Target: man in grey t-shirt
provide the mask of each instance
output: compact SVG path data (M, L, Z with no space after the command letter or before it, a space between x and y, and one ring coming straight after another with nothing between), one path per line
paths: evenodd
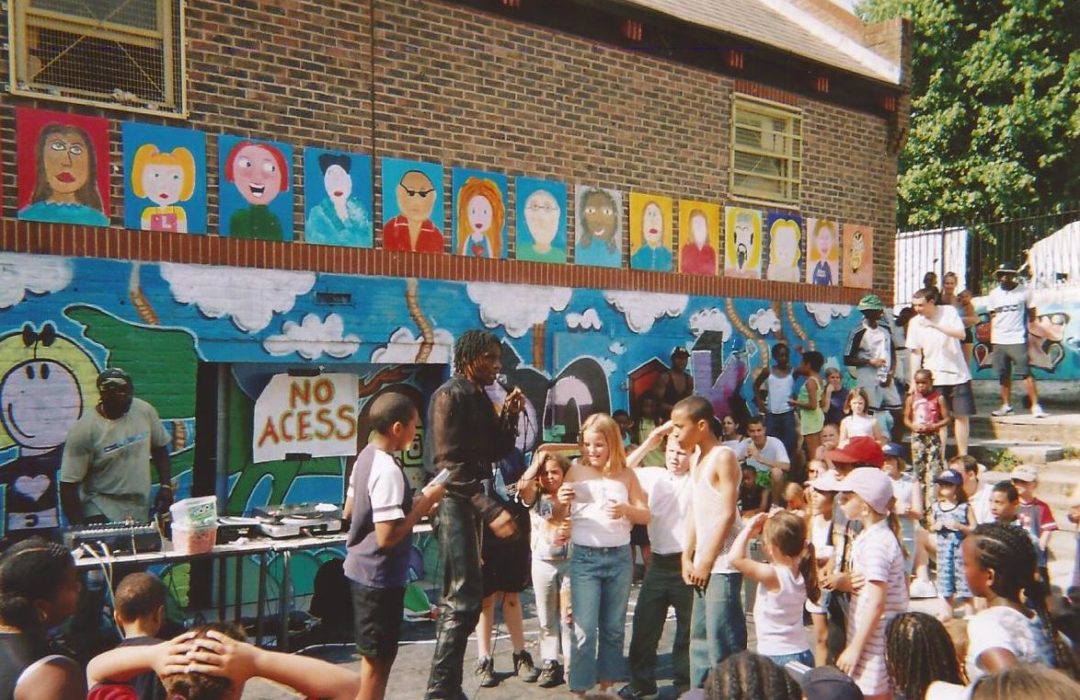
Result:
M149 465L152 460L161 486L155 507L160 512L172 503L171 473L168 447L170 440L155 409L149 403L134 397L132 380L122 369L110 368L100 374L97 381L101 401L81 417L71 430L66 441L60 471L60 493L62 509L70 524L132 520L142 522L148 519L151 482Z

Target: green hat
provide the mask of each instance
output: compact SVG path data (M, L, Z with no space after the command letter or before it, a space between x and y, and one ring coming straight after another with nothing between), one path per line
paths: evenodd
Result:
M858 304L858 310L861 311L871 310L884 311L884 305L878 296L873 294L868 294L861 299Z

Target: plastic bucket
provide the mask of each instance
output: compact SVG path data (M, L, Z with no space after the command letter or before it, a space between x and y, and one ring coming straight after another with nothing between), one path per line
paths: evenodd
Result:
M185 554L200 554L210 552L213 548L216 542L217 527L216 523L198 526L188 527L174 522L172 526L172 537L173 549L176 553Z
M217 500L215 496L204 496L184 499L175 503L170 506L170 512L174 526L178 525L189 529L204 526L216 525L217 517Z

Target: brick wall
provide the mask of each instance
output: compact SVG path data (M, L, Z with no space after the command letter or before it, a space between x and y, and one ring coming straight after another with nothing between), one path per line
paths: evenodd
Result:
M224 132L262 136L293 143L296 191L303 191L300 147L309 145L366 151L376 156L375 221L381 220L378 159L384 155L442 162L449 192L451 167L456 165L634 190L727 203L732 78L435 0L375 0L371 5L347 0L188 0L189 125L213 135ZM123 257L463 279L537 282L575 287L636 288L730 296L850 302L862 292L720 278L688 280L677 275L426 256L218 239L123 233L5 221L0 247L10 250ZM803 214L871 225L875 231L875 279L881 293L891 298L896 164L887 119L799 96L787 96L804 114ZM16 204L13 107L34 102L6 97L0 113L0 141L3 145L3 216L14 217ZM208 139L209 227L217 226L216 139ZM125 113L41 101L38 106L127 120ZM122 178L117 170L113 178L114 201L122 201ZM119 129L113 131L112 162L120 163ZM6 82L8 62L0 57L0 75ZM300 231L302 207L297 199L295 225ZM176 121L135 115L137 121Z

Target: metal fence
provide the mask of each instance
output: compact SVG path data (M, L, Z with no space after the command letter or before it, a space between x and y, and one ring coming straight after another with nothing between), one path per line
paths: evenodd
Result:
M1035 213L1007 220L960 223L943 223L940 227L919 231L898 232L896 238L895 292L897 300L910 299L913 292L922 287L926 272L936 272L939 281L946 271L956 272L964 286L979 295L989 290L994 285L994 271L1003 261L1026 269L1029 261L1029 252L1035 244L1080 219L1080 205L1066 211ZM1039 272L1041 276L1060 282L1068 280L1068 270L1047 270ZM1022 270L1027 277L1032 277L1031 270Z

